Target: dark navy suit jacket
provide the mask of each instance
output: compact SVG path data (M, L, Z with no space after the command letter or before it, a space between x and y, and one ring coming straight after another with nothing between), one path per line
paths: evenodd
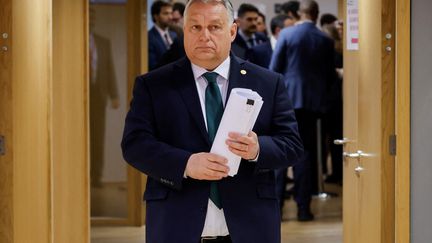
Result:
M167 50L165 43L155 26L154 26L149 30L148 35L148 40L149 66L149 70L153 70L156 66L162 56ZM169 31L170 36L173 41L176 37L176 33L172 31Z
M235 55L243 59L246 59L246 53L248 49L249 49L245 40L241 37L239 33L237 33L236 37L232 43L231 49ZM257 45L260 44L265 43L263 42L269 41L267 37L263 34L258 32L255 34L256 41L255 39Z
M184 174L188 159L194 153L210 151L211 145L209 141L197 90L190 62L186 57L162 67L136 79L130 110L127 115L122 144L123 154L126 161L140 171L148 175L148 179L144 198L146 202L146 243L192 243L199 242L204 225L209 197L210 182L205 180L185 179ZM281 76L238 58L231 56L228 94L233 87L241 87L253 89L262 96L264 103L253 130L259 135L260 154L257 162L242 161L237 175L220 180L218 185L227 224L233 243L280 243L280 213L275 187L274 169L287 167L296 162L302 153L302 146L298 133L294 113ZM242 75L239 70L246 70L246 74Z
M314 23L306 22L295 26L283 29L280 33L275 50L274 50L270 66L270 69L284 75L284 80L295 109L305 109L314 112L322 113L326 112L328 104L328 96L329 90L336 78L334 62L334 45L332 40L316 27Z
M247 50L246 55L246 59L251 62L260 66L268 69L271 59L273 51L270 40L266 42L258 45L257 45Z

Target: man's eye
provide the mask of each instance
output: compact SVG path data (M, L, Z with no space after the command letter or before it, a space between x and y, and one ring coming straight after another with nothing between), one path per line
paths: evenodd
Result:
M220 29L221 27L217 25L211 25L213 26L209 26L209 30L211 31L215 31Z
M198 31L202 28L200 26L194 25L192 27L191 25L191 30L194 31Z

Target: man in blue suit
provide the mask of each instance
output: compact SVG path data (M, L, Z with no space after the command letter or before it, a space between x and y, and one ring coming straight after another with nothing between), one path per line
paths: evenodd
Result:
M299 127L299 131L305 148L305 152L301 163L294 167L295 196L298 208L298 220L303 221L313 220L313 215L310 211L311 194L317 191L317 173L322 173L317 171L316 167L317 152L316 127L317 119L326 112L328 103L328 92L335 79L334 56L334 46L333 41L317 28L315 24L318 16L319 10L318 4L312 0L303 0L300 4L300 11L301 21L297 22L295 26L284 29L280 34L270 65L270 69L284 75L284 80L293 103Z
M149 30L148 35L148 43L149 63L148 70L153 70L156 66L162 56L170 47L174 40L177 36L175 32L168 29L172 21L172 4L159 0L152 3L151 9L152 19L155 25Z
M302 147L293 110L281 76L240 59L230 54L230 46L236 35L236 26L233 22L233 9L229 0L192 0L187 3L185 14L184 37L186 57L158 69L136 79L130 110L127 116L122 144L123 154L127 162L149 176L144 197L146 201L146 243L196 243L200 242L239 243L280 243L280 217L275 188L274 170L286 167L296 162L302 153ZM231 133L225 142L231 152L242 157L238 173L232 177L227 177L229 169L226 158L209 152L229 93L235 87L249 88L256 91L262 96L264 103L253 130L246 134Z
M236 23L238 26L238 32L235 39L232 44L232 50L235 55L243 59L246 59L246 54L247 50L255 46L263 43L268 41L268 38L264 34L257 32L257 23L259 15L259 11L255 6L251 4L244 3L239 6L238 13L238 17Z

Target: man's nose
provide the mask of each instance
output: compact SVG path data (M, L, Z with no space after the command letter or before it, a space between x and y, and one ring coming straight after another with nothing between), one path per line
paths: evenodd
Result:
M200 38L202 41L206 41L209 40L210 36L210 33L208 29L207 28L203 28L203 30L201 32Z

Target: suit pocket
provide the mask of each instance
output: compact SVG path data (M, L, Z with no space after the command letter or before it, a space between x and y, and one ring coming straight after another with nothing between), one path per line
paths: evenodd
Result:
M274 184L258 184L257 187L257 194L259 198L268 199L277 199L276 188Z
M147 187L145 192L144 195L144 199L145 201L162 200L167 198L169 191L169 189L167 188L155 187Z

